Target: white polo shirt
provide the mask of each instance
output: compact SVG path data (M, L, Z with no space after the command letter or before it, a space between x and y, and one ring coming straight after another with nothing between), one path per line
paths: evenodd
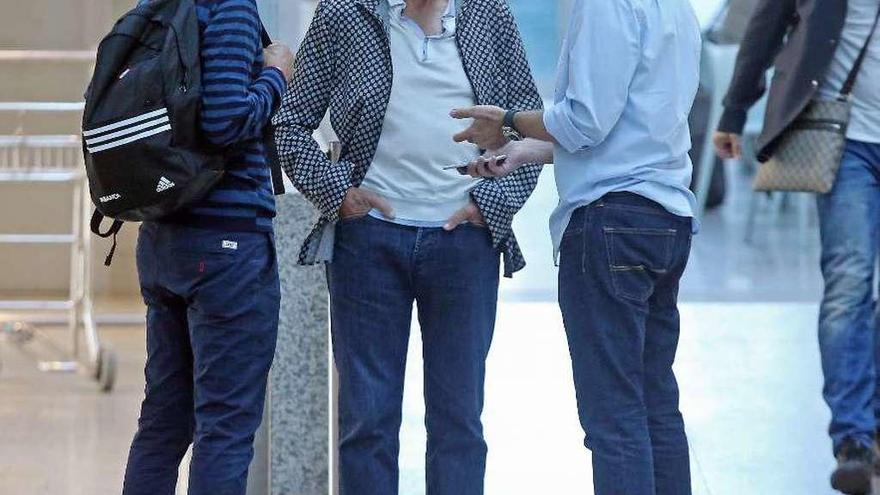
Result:
M455 170L445 171L443 167L468 163L480 154L473 144L452 142L453 135L467 128L469 122L452 119L449 114L453 108L469 107L475 104L474 92L463 66L456 39L455 0L449 0L449 7L443 18L443 31L436 36L426 36L418 24L404 15L406 0L385 0L390 6L389 34L393 69L393 84L389 103L375 157L361 187L375 192L386 198L394 209L397 223L421 226L442 226L450 216L468 203L470 191L477 184L473 178L459 175ZM374 211L372 215L382 219L382 215Z

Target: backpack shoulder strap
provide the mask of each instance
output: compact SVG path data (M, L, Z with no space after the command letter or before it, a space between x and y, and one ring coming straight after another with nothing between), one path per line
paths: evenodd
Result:
M260 23L260 29L261 33L260 34L262 43L264 48L270 46L273 42L271 37L265 27L261 20Z
M264 148L266 153L266 157L270 168L272 181L273 191L275 195L282 195L286 192L283 180L283 172L274 138L274 126L270 123L265 126ZM270 46L273 42L271 37L261 20L260 22L261 40L264 47Z

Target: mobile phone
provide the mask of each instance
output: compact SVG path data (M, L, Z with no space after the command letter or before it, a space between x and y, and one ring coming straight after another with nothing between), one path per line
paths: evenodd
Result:
M457 170L459 174L463 175L467 175L467 170L468 164L463 165L455 165L444 167L443 166L443 170L453 170L453 169ZM500 155L496 157L496 163L499 165L503 164L507 159L507 155Z

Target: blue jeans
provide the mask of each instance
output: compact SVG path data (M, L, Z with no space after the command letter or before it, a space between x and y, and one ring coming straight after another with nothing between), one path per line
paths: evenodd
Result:
M146 222L141 228L136 256L142 292L147 308L147 335L146 390L137 431L130 450L123 491L124 495L174 495L179 465L190 443L194 446L189 476L189 493L193 495L245 495L248 468L253 455L253 438L262 418L268 372L274 355L278 323L280 292L273 236L267 233L222 232Z
M595 495L687 495L691 493L688 445L679 404L679 392L673 369L680 329L677 301L679 282L688 260L691 242L692 220L672 215L655 202L627 193L613 193L575 212L562 241L559 280L559 298L570 348L580 420L586 434L585 445L592 453Z
M333 351L339 375L339 456L341 495L398 495L399 482L398 458L405 368L414 300L422 333L427 440L427 495L482 495L487 451L480 420L484 398L485 363L493 336L499 279L499 251L493 248L488 230L465 224L448 233L441 229L404 226L369 217L342 221L337 227L334 260L328 267Z
M822 251L822 271L825 282L825 291L820 313L819 340L825 384L823 395L833 415L829 429L835 453L847 437L866 446L872 444L877 423L875 415L879 405L876 375L877 349L874 291L874 278L880 231L880 145L849 141L834 188L830 193L818 198Z

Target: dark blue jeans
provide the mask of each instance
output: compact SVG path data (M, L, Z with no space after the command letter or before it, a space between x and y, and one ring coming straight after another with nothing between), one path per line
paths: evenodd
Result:
M147 222L141 228L136 256L142 293L147 306L147 331L146 396L142 406L138 429L130 450L123 491L125 495L174 495L179 465L190 443L194 446L189 478L190 495L245 495L248 467L253 455L253 438L262 418L268 372L274 355L279 313L280 290L273 236L266 233L229 233Z
M484 397L485 364L493 334L499 279L499 256L486 229L464 224L451 233L440 229L403 226L369 217L342 221L337 227L334 260L328 267L334 357L339 374L339 460L341 495L398 495L399 480L398 459L405 368L414 300L422 333L427 440L427 495L482 495L487 451L481 421Z
M823 395L833 414L829 430L835 453L847 437L866 446L872 445L877 421L874 416L880 407L877 384L877 329L874 298L875 270L880 232L880 145L849 141L834 188L830 193L819 197L818 206L822 244L822 270L825 283L825 292L820 312L819 341L825 382Z
M575 212L562 241L559 281L559 297L571 354L580 420L586 434L585 444L593 453L594 486L596 495L687 495L691 493L688 444L679 407L679 392L673 368L679 337L680 323L677 302L679 282L688 260L691 242L691 220L670 214L656 203L635 195L615 193Z

